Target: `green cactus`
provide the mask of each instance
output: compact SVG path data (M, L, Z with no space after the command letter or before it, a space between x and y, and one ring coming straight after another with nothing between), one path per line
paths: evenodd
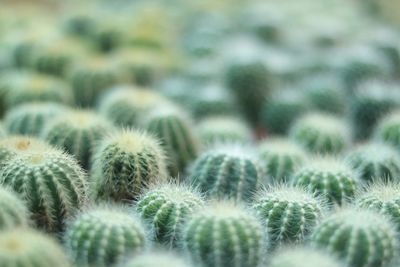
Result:
M188 221L183 233L183 245L184 249L198 266L216 267L229 266L245 267L252 266L258 266L261 262L261 254L265 243L262 227L257 218L241 207L233 205L231 202L216 202L197 213Z
M268 233L268 238L271 245L274 248L286 243L300 243L311 234L315 227L321 220L324 209L324 203L319 198L315 197L304 189L299 187L295 187L284 185L279 185L274 187L270 187L259 194L253 206L253 208L264 223Z
M215 147L205 152L194 162L189 171L188 181L209 197L226 198L230 198L239 201L251 201L254 193L259 187L263 174L263 170L258 160L257 156L252 149L238 145L230 144L226 144Z
M11 109L6 113L4 121L5 126L10 134L17 134L33 136L38 136L46 123L52 119L62 114L68 110L65 106L55 103L25 103Z
M77 265L82 267L87 266L107 267L116 264L121 263L124 258L131 254L137 253L143 250L147 245L146 232L140 220L127 208L116 206L102 206L80 213L68 226L64 237L66 247L71 260Z
M5 231L0 233L0 266L5 267L11 267L18 266L23 267L27 266L54 267L71 267L61 247L52 239L40 233L33 230L23 229L15 229L10 231Z
M102 140L95 150L93 165L92 163L91 176L92 180L90 186L91 193L94 199L101 199L119 201L129 201L137 198L143 191L147 187L153 183L165 181L167 176L167 171L165 163L164 153L157 140L146 133L134 130L125 130L116 133Z
M396 148L399 152L400 150L400 111L396 111L381 119L375 130L375 139L385 143Z
M388 266L396 254L398 244L397 243L395 230L391 223L384 217L376 213L370 211L353 209L345 209L333 214L324 220L316 229L312 237L312 241L313 245L319 248L324 248L331 253L339 257L350 267L365 267L369 266L380 267Z
M193 215L204 204L201 196L186 186L171 184L162 184L156 186L144 194L137 203L136 208L141 217L150 225L154 232L156 241L171 247L176 247L180 239L183 225L188 218Z
M0 138L2 138L2 139L6 137L7 135L7 133L5 129L4 124L0 122Z
M18 196L12 191L4 187L0 187L0 230L6 230L19 227L24 227L28 226L29 222L29 214L24 202L18 198Z
M89 170L94 148L101 139L105 135L113 130L113 125L104 118L89 110L75 110L59 116L47 124L42 133L42 137L49 143L55 146L63 148L67 152L74 155L84 169Z
M317 194L325 197L329 203L333 203L341 205L354 198L358 184L358 177L356 172L355 172L346 164L338 160L331 158L316 158L318 159L313 159L303 165L303 167L296 171L293 177L293 184L297 186L302 186Z
M324 154L339 154L347 147L350 142L349 130L345 122L334 116L326 114L312 113L300 118L292 127L290 131L290 135L292 139L311 153Z
M125 263L120 265L120 267L153 267L157 266L162 267L187 267L192 266L178 255L172 253L162 252L155 251L157 252L149 252L134 256Z
M279 182L285 181L289 181L291 177L294 173L305 161L307 156L305 152L301 147L294 143L289 140L281 138L267 138L260 143L258 149L261 163L265 166L266 177L268 181Z
M146 122L146 127L149 132L152 133L160 139L161 145L168 156L167 165L170 175L176 177L185 170L188 165L198 156L200 141L196 134L196 132L192 130L194 127L188 117L186 117L184 111L173 107L164 107L156 110L150 114Z
M361 145L349 153L346 158L347 162L358 172L363 181L369 182L376 179L391 180L399 180L400 176L400 157L395 149L387 145L380 143L368 143Z
M39 228L43 228L50 232L57 232L63 229L64 224L64 220L74 214L85 202L86 190L86 177L83 171L75 160L61 151L48 147L39 148L35 149L26 149L24 153L22 151L5 163L0 173L0 184L8 186L18 193L21 198L26 201L28 208L32 215L33 220ZM20 146L30 146L30 144L21 143Z

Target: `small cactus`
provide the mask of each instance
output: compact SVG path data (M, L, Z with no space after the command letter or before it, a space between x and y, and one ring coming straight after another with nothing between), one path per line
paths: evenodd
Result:
M395 149L389 146L382 143L368 143L359 146L348 154L346 159L351 167L358 172L363 181L370 182L376 179L391 180L400 180L400 157Z
M351 168L341 161L330 158L323 158L319 159L314 159L307 163L294 174L292 183L297 186L302 186L319 195L323 195L327 199L330 204L334 203L340 205L344 204L347 201L354 198L358 184L358 178L357 173L352 170Z
M333 214L324 220L316 229L312 237L312 241L313 245L319 248L325 248L331 253L343 259L347 266L352 267L366 267L368 266L381 267L387 266L395 256L397 249L397 245L396 234L394 228L387 219L374 212L364 210L350 209L345 209Z
M21 198L25 200L32 215L32 218L38 227L43 228L51 232L57 232L63 229L64 224L64 220L74 214L85 203L86 187L86 177L77 162L72 158L61 151L48 147L28 150L24 153L18 154L5 163L0 173L0 184L8 186L18 193ZM30 145L21 143L21 146Z
M264 223L268 233L268 239L273 248L286 243L300 243L311 234L315 227L321 220L324 209L324 203L319 198L315 197L306 190L299 187L295 187L283 185L279 185L275 187L271 187L260 193L253 206L253 208Z
M24 267L32 266L49 267L68 267L72 266L68 262L67 258L63 252L62 248L54 241L50 238L36 231L25 229L16 229L9 231L0 232L0 266L5 267L13 267L17 266Z
M376 139L396 148L399 152L400 150L400 111L396 111L385 117L381 120L377 127L375 131L375 135Z
M47 124L43 130L41 135L47 142L55 146L63 148L67 152L74 155L84 169L89 170L94 147L95 147L102 137L113 130L113 125L104 118L91 111L85 110L74 110L76 111L71 111L59 116Z
M225 198L232 198L230 199L249 201L260 184L263 172L257 157L251 149L233 144L227 144L218 146L205 152L194 162L189 171L189 175L188 180L202 192L210 197Z
M263 250L264 242L262 227L257 218L252 215L241 207L233 205L231 202L216 202L197 213L188 221L183 233L183 246L185 251L191 256L192 260L200 266L214 267L231 266L243 267L254 266L258 266L261 261L261 254Z
M33 136L38 136L46 123L52 119L63 113L67 111L67 109L65 106L54 103L26 103L28 104L23 104L11 109L6 113L5 120L5 126L10 134L17 134Z
M161 267L187 267L192 266L183 259L179 256L172 253L162 252L156 252L149 252L134 256L125 263L120 265L119 267L156 267L154 266Z
M144 249L147 244L145 231L140 221L127 209L120 207L99 207L79 214L70 224L67 228L65 236L65 243L71 259L78 266L90 266L107 267L121 262L128 255L139 252Z
M264 165L266 174L269 181L277 182L288 181L300 165L305 162L307 156L305 152L301 147L294 143L289 140L281 138L272 138L270 139L266 139L260 143L258 150L260 157L260 162Z
M125 130L116 133L102 140L95 150L94 159L91 170L92 178L90 185L90 189L92 194L95 199L102 199L120 201L129 201L137 198L143 191L146 187L155 182L160 182L167 179L167 171L163 151L157 140L145 133L134 130Z
M154 187L142 196L137 203L136 208L141 217L150 224L154 231L156 240L161 243L172 247L176 246L181 234L182 226L187 219L194 214L199 208L203 206L203 200L199 195L188 187L180 185L168 184L163 184Z
M290 131L291 138L307 150L313 153L332 154L337 154L342 152L347 146L349 142L349 134L347 125L337 117L325 114L314 113L306 115L298 120L293 126Z
M28 211L26 207L24 202L22 202L15 193L8 189L0 187L0 230L6 230L18 227L24 227L28 226L29 222L29 218Z
M176 108L166 107L158 109L150 115L146 123L147 130L152 133L160 139L161 145L168 156L167 165L170 175L174 177L178 176L197 156L199 152L199 146L200 142L196 134L192 129L194 128L191 121L183 114L185 112Z

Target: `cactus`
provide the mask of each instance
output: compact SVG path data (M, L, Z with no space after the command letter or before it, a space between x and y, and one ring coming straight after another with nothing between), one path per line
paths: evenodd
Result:
M186 169L187 165L191 163L197 156L199 152L199 144L200 142L196 134L192 129L194 128L191 121L184 115L184 111L176 108L167 107L163 108L156 109L152 114L150 114L146 124L147 130L157 136L161 140L161 145L168 156L167 165L170 175L176 177Z
M368 143L359 146L348 154L346 158L350 166L352 166L359 174L363 181L369 182L375 179L392 180L398 180L400 176L400 157L395 149L387 145L380 143Z
M334 203L341 205L349 200L354 198L358 184L358 175L346 164L338 160L330 158L321 158L317 159L314 159L307 163L295 173L293 177L293 184L297 186L302 186L319 195L323 195L329 203Z
M210 197L225 198L229 198L237 200L251 201L253 194L259 187L263 172L257 157L251 149L239 145L227 144L215 147L205 152L194 162L189 171L189 175L188 179L193 185L198 187L200 191Z
M311 153L330 154L339 154L346 148L350 141L348 127L342 120L334 116L328 115L326 114L315 113L306 115L298 120L292 127L290 131L290 135L292 139Z
M22 267L29 266L52 267L71 267L61 247L52 239L40 233L33 230L23 229L15 229L10 231L5 231L0 233L0 266L5 267L11 267L18 266Z
M32 215L32 218L38 227L43 228L50 232L57 232L62 230L64 225L64 220L72 215L85 203L86 187L86 177L77 162L72 158L59 150L48 147L27 150L18 154L5 163L0 173L0 184L8 186L18 193L21 198L25 200ZM21 146L25 145L22 142Z
M145 229L139 220L126 208L117 206L113 207L102 206L80 213L68 226L65 235L65 242L68 253L72 261L79 266L88 266L107 267L119 263L127 256L133 253L137 253L144 249L147 244Z
M84 169L89 170L94 148L102 137L113 130L113 125L104 118L91 111L85 110L75 110L60 116L48 123L42 132L42 137L49 143L55 146L63 148L67 152L74 155Z
M6 188L0 187L0 230L6 230L19 227L24 227L28 226L29 222L29 218L28 211L24 203L18 197L15 193L10 190Z
M261 163L264 164L267 177L268 181L280 182L285 181L289 181L291 177L298 168L305 162L307 155L301 147L294 143L289 140L281 138L272 138L270 139L266 139L261 142L258 149Z
M161 182L167 179L167 171L163 151L157 140L145 133L134 130L125 130L116 133L102 140L95 150L94 159L91 172L92 180L90 184L91 193L95 199L109 199L117 201L127 201L135 199L141 194L146 187L155 182Z
M172 253L162 252L149 252L140 254L133 257L123 264L120 265L120 267L153 267L157 266L164 267L187 267L192 266L186 262L186 261L178 255Z
M7 135L7 133L3 124L3 123L0 122L0 138L2 139L6 137Z
M400 150L400 111L396 111L381 119L379 123L375 130L375 139L385 143L396 148L399 152Z
M295 187L284 185L278 185L280 186L270 187L259 194L258 198L255 201L253 208L264 223L268 233L268 238L271 245L274 248L286 243L300 243L311 234L318 222L320 222L324 208L324 203L319 198L315 197L304 189L299 187Z
M397 250L397 243L395 230L391 223L384 217L376 213L370 211L353 209L345 209L333 214L324 220L316 229L312 237L312 244L317 247L327 249L330 253L339 257L350 267L366 267L368 266L381 267L387 266L394 257Z
M225 201L214 203L197 213L188 221L184 230L183 239L183 245L184 249L198 266L216 267L229 266L245 267L252 266L258 266L261 261L261 254L263 250L264 242L262 227L259 221L250 213L241 207Z
M6 113L4 121L5 126L10 134L17 134L33 136L38 136L46 123L52 119L67 111L67 109L65 106L55 103L25 103L11 109Z
M163 184L161 185L157 185L142 196L137 203L136 208L141 217L151 226L155 234L155 238L158 242L171 247L175 247L181 236L182 227L186 220L196 212L199 208L203 206L203 202L202 197L185 185Z

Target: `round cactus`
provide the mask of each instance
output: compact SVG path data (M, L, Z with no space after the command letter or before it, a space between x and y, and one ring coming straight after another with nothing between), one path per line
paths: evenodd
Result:
M376 179L393 180L400 180L400 157L395 149L387 145L380 143L368 143L359 146L348 154L346 158L350 166L351 166L358 172L360 176L364 181L368 182L372 181Z
M164 267L187 267L192 266L186 262L184 259L179 256L172 253L160 252L156 252L149 252L145 253L135 256L130 259L125 263L120 265L120 267L153 267L157 266Z
M191 121L184 115L184 111L176 108L166 107L155 110L149 117L146 124L147 130L152 133L160 139L161 145L168 156L167 165L170 175L174 177L178 176L197 156L199 152L199 145L200 141L195 133L192 129L194 128Z
M141 217L150 224L154 231L156 240L161 243L172 247L176 246L181 234L182 226L186 220L196 212L199 208L203 206L203 200L198 194L186 186L170 184L163 184L161 185L157 185L142 196L137 203L137 210Z
M122 207L98 207L80 214L68 225L65 237L65 242L69 255L73 262L79 266L90 266L107 267L121 262L128 255L139 252L144 249L147 243L145 231L140 221L128 210Z
M50 238L36 231L25 229L14 229L16 230L6 231L0 233L0 266L5 267L21 266L22 267L29 266L52 267L56 266L61 267L70 267L67 258L58 244Z
M379 267L388 266L388 264L394 257L397 250L397 243L395 230L391 223L384 217L376 213L370 211L353 209L346 209L333 214L324 220L316 229L312 237L312 242L316 247L325 248L331 253L343 259L347 266L354 267L365 267L370 266Z
M340 161L329 158L321 158L319 159L310 160L307 164L306 162L303 167L296 171L293 177L293 184L297 186L302 186L319 195L323 195L330 203L343 204L348 200L354 198L358 183L358 176L350 167Z
M264 241L262 227L257 218L252 215L241 207L236 206L229 202L217 202L197 213L188 221L184 230L183 239L183 246L186 252L191 256L192 260L200 266L214 267L231 266L243 267L252 266L258 266L261 261L261 254L263 250Z
M25 200L34 220L39 228L43 228L51 232L56 232L62 230L64 225L64 220L72 215L85 203L86 187L86 177L77 162L72 158L61 151L48 147L28 150L24 153L18 154L5 163L0 173L0 183L11 188L19 194L21 198Z
M343 121L336 117L329 115L316 113L306 115L298 120L293 126L290 131L291 138L307 150L313 153L328 154L337 154L342 152L347 146L349 142L349 133L347 125Z
M233 145L226 144L217 147L203 153L193 164L189 172L188 180L195 186L209 197L225 198L229 198L237 200L251 201L253 194L259 187L263 172L257 157L251 149L237 145Z
M86 110L75 110L59 116L46 125L42 132L42 136L48 143L64 149L78 160L83 168L87 170L90 168L90 164L94 148L102 137L113 130L113 125L102 117L93 112Z
M400 150L400 111L396 111L387 116L383 118L376 128L375 133L376 139L396 148L399 152Z
M274 247L287 243L299 243L311 234L315 227L320 221L324 209L324 205L322 201L305 190L299 187L293 187L284 185L282 186L271 187L260 193L254 204L253 208L264 223L268 233L268 237L270 244Z
M5 126L10 134L17 134L33 136L38 136L46 123L52 119L63 113L67 111L67 108L61 105L54 103L29 103L23 104L11 109L6 113L5 120Z
M143 191L146 187L155 182L160 182L166 180L167 172L163 151L157 140L145 133L132 130L124 130L116 133L102 140L95 150L95 154L91 172L92 176L92 180L90 186L91 192L95 199L109 199L117 201L129 201L137 198Z
M29 218L28 211L25 205L18 197L15 193L8 189L1 187L0 190L0 230L9 229L19 227L26 227L29 223Z
M296 170L299 168L302 163L304 163L307 156L303 149L299 146L289 140L281 138L273 138L269 139L266 139L260 143L258 150L259 150L260 159L261 163L265 165L265 171L267 175L267 180L276 182L288 181Z

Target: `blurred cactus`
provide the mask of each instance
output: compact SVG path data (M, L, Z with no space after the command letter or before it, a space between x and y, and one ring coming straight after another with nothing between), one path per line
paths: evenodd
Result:
M377 126L375 133L376 139L396 148L399 152L400 150L400 112L396 111L383 118L382 119Z
M24 227L28 226L29 222L29 214L24 202L18 198L18 196L12 191L8 189L2 187L0 190L0 230L8 230L13 228Z

